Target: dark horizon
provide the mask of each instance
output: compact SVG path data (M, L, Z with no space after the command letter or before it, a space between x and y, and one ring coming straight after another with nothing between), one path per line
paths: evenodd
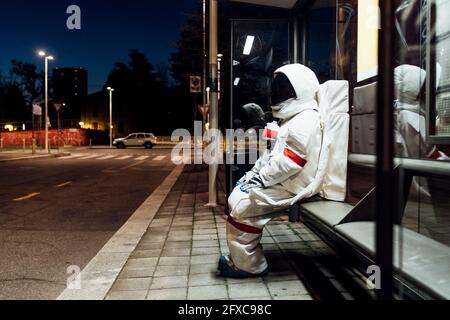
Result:
M201 0L172 0L156 4L150 1L130 0L98 0L94 1L79 0L75 3L67 1L53 1L47 0L36 2L19 0L15 1L1 1L0 6L0 37L2 41L2 49L0 55L0 72L4 75L8 73L12 59L36 64L41 71L44 64L37 54L37 50L46 50L56 58L49 66L50 70L56 67L81 67L87 70L89 75L89 93L96 92L102 88L115 62L128 62L129 49L136 49L143 53L155 67L160 63L167 64L171 53L174 51L181 27L189 15L193 14L200 5ZM69 16L66 12L67 7L73 4L78 5L81 9L81 30L67 30L66 21Z

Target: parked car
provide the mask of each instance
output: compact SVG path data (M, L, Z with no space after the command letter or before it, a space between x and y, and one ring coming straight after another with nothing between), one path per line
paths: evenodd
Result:
M118 148L135 147L144 147L148 149L151 149L157 142L157 138L151 133L133 133L126 136L128 137L114 139L113 144L114 146Z

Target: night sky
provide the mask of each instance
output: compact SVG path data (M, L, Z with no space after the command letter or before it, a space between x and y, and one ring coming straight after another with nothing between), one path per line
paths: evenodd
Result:
M167 62L170 54L174 50L181 26L188 16L201 6L201 0L166 0L161 1L145 0L0 0L0 70L4 75L8 72L11 58L36 64L41 68L44 62L35 53L40 49L44 49L56 57L49 67L83 67L89 71L89 92L100 90L114 62L128 62L128 49L134 48L144 53L154 65L163 62ZM67 30L66 21L69 16L66 12L67 7L74 4L81 7L81 30Z

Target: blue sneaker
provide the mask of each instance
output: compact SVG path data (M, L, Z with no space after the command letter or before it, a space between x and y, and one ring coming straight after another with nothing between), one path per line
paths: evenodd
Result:
M220 275L227 278L244 278L259 277L267 275L268 271L267 269L261 273L255 274L240 270L235 267L232 262L229 258L225 256L221 256L219 260L218 269L220 271Z

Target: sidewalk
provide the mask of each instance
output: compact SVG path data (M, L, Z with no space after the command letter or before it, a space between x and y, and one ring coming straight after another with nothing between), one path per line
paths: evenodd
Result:
M4 162L20 160L47 158L63 156L67 156L71 153L66 151L62 148L59 150L51 150L51 153L47 153L41 150L36 150L36 154L32 154L32 150L26 150L24 151L21 149L5 150L0 152L0 162Z
M283 299L312 300L312 295L300 279L296 265L289 257L296 254L307 256L334 253L313 234L301 224L291 224L284 217L272 221L266 229L262 241L265 253L269 261L270 271L269 275L263 278L245 279L225 279L217 275L217 264L220 254L228 254L226 239L226 219L222 205L213 210L203 206L208 200L207 185L207 171L198 171L192 166L188 166L183 172L162 205L108 293L105 299L146 299L150 300L171 299L181 300L226 299L251 299L260 300Z

